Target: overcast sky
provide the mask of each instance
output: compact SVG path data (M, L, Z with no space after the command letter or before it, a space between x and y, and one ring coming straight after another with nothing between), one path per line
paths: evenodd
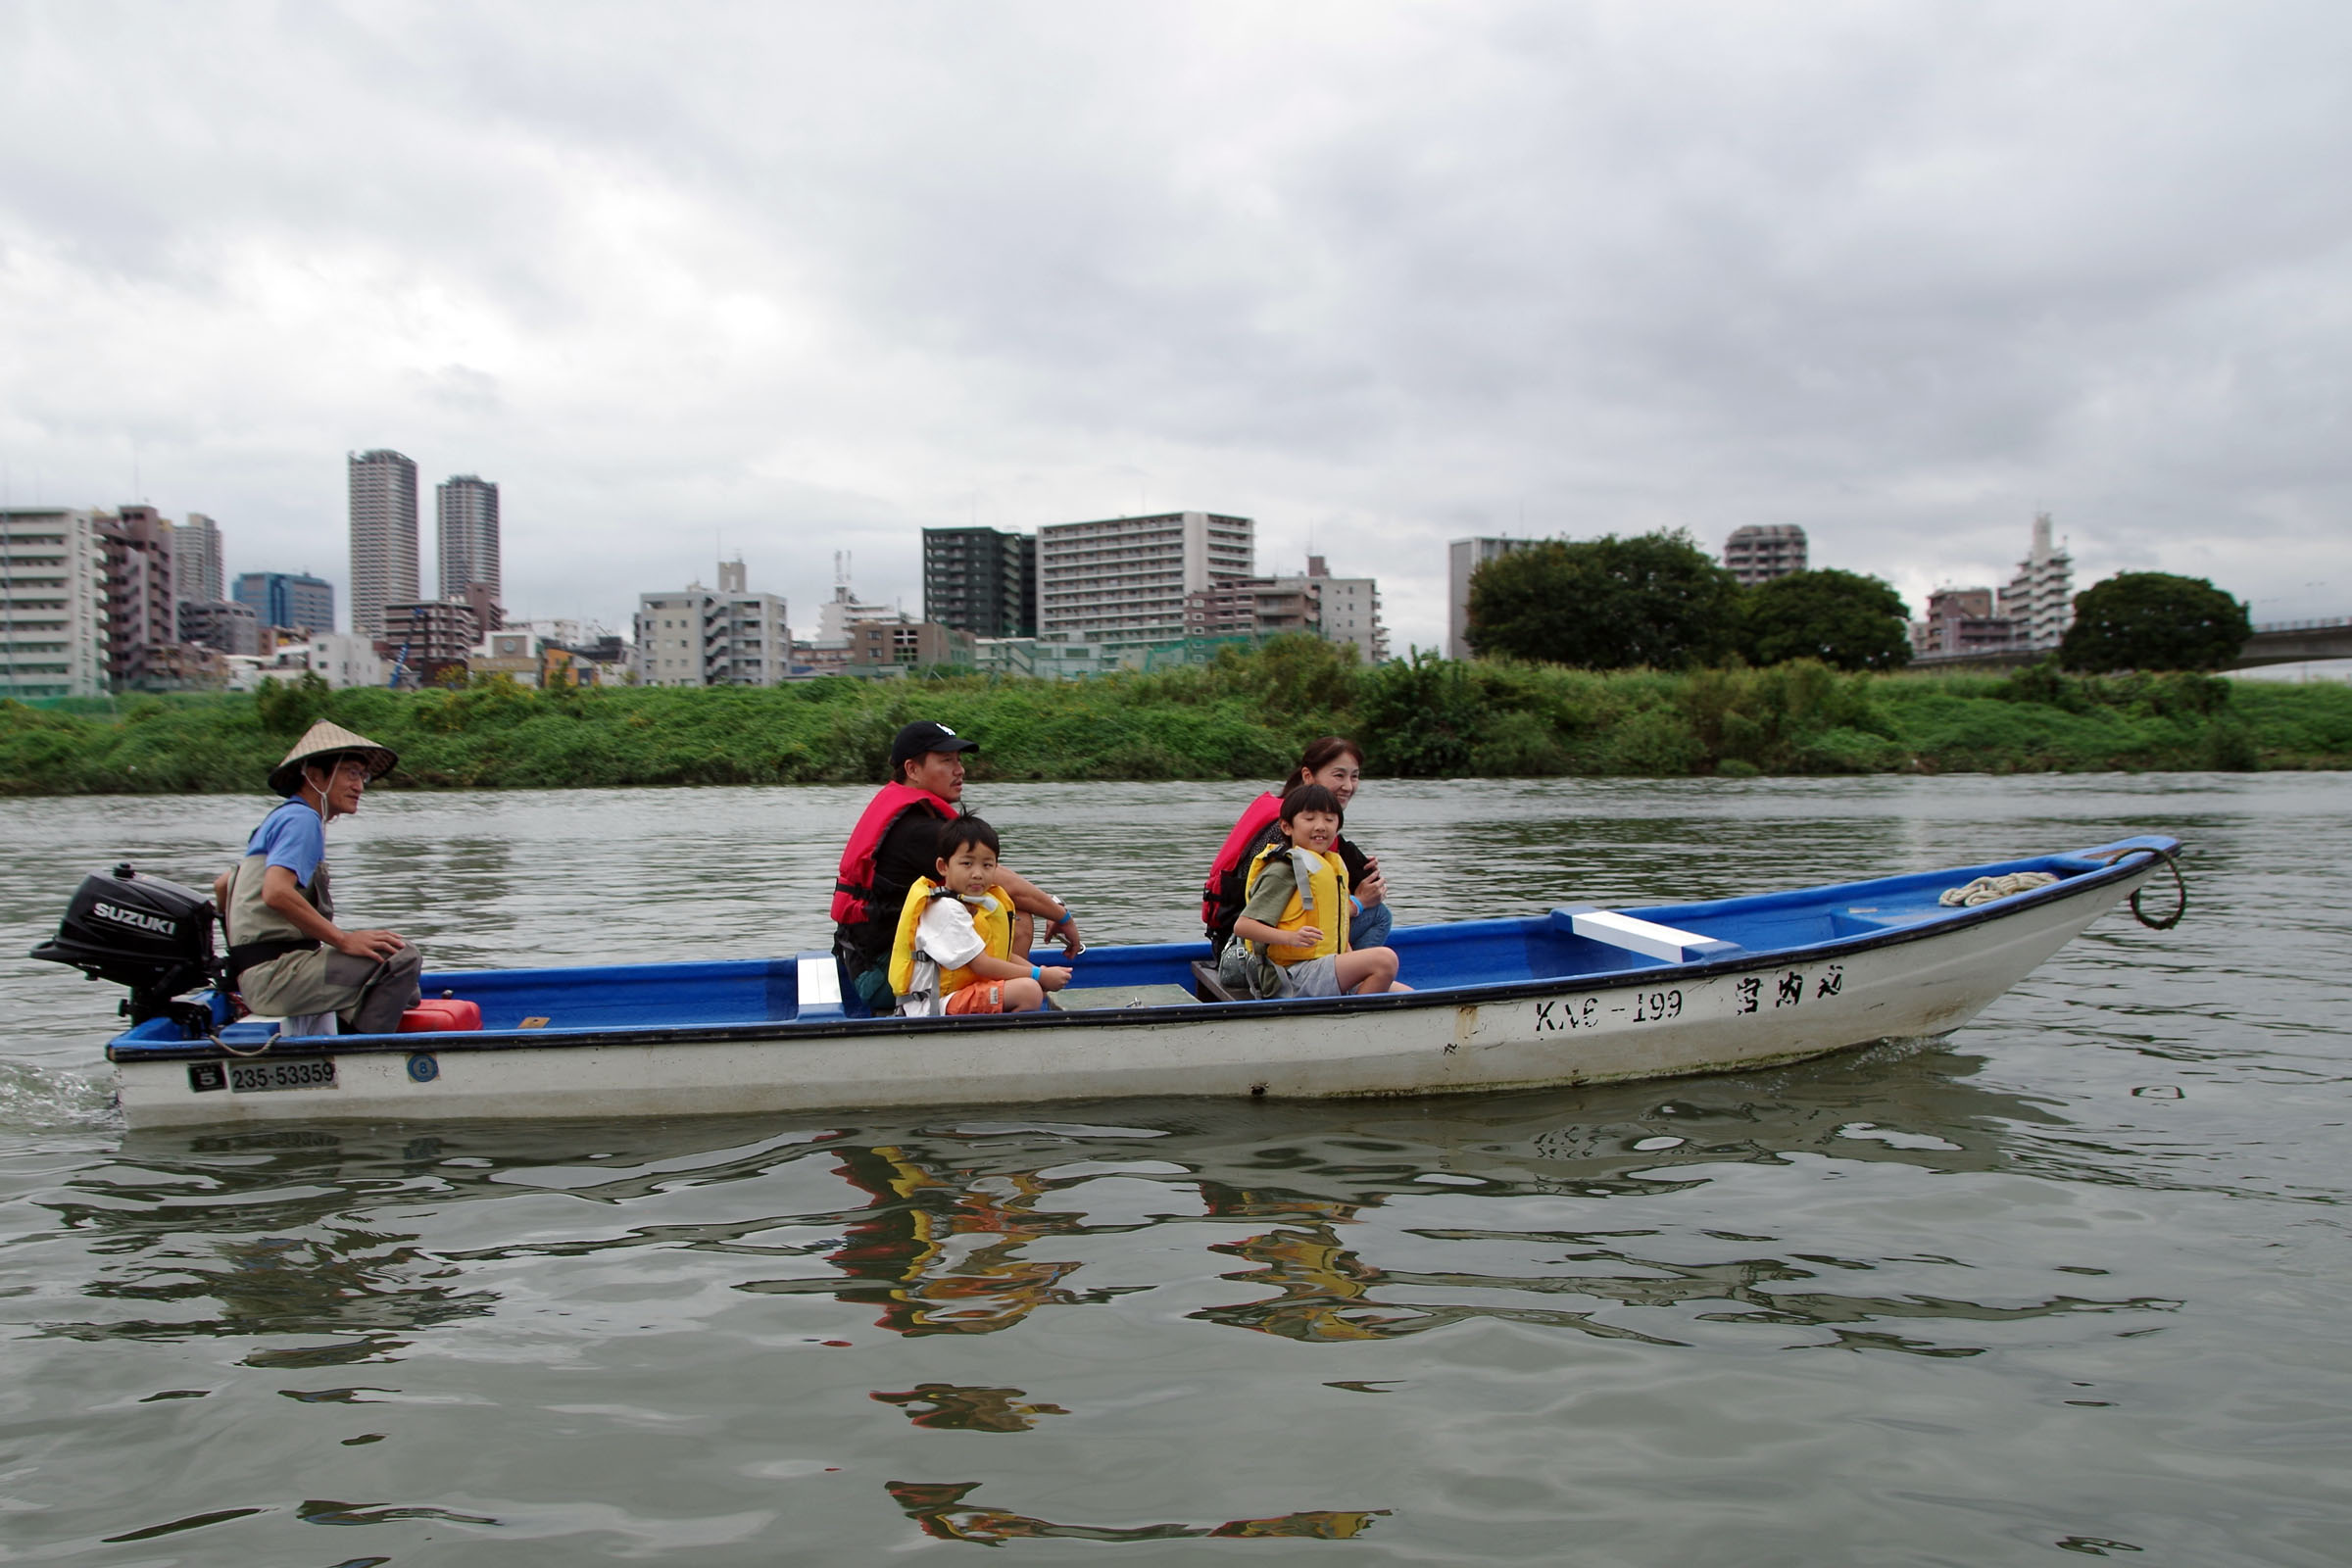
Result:
M1886 576L1918 608L1932 585L2005 580L2043 510L2075 551L2078 588L2123 568L2208 575L2269 619L2352 613L2352 8L2335 4L2060 4L1106 3L119 5L0 3L0 459L8 501L209 513L223 528L230 569L306 569L347 585L345 452L392 446L419 464L429 593L432 483L467 471L501 484L509 612L626 624L638 592L680 586L739 554L806 635L845 550L860 596L920 606L919 528L975 521L1004 528L1188 507L1254 516L1260 571L1299 569L1310 543L1339 573L1377 575L1396 645L1443 643L1446 540L1478 532L1577 537L1682 525L1712 552L1741 523L1802 523L1814 562Z

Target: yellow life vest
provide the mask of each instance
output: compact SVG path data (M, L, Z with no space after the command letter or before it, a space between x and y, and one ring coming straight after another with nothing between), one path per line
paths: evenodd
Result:
M1251 860L1245 898L1253 892L1266 866L1288 857L1298 883L1279 919L1272 923L1285 932L1315 926L1322 932L1321 939L1311 948L1263 946L1263 955L1275 963L1287 966L1313 958L1349 951L1348 938L1351 911L1347 865L1336 852L1319 854L1281 841L1266 847Z
M905 997L913 984L916 927L934 898L957 898L930 878L919 878L911 885L904 902L895 933L888 977L893 990ZM994 889L970 906L976 931L984 943L987 956L1009 958L1011 928L1010 908ZM968 968L942 969L938 995L943 999L981 977Z

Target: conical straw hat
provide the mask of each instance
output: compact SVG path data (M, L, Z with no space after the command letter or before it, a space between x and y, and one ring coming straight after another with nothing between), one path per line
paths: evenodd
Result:
M304 762L341 755L355 755L368 764L370 783L395 767L398 759L391 750L330 722L321 720L315 722L268 776L268 782L273 793L291 797L302 784Z

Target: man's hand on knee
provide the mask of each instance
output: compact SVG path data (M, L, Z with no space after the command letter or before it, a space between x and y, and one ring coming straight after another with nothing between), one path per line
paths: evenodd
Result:
M351 956L380 961L389 958L408 945L399 935L387 930L369 929L345 932L335 947L337 951Z

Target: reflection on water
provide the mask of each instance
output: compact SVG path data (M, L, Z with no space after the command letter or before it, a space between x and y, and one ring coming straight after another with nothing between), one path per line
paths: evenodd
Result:
M1332 1541L1356 1539L1386 1510L1298 1512L1271 1518L1236 1520L1213 1526L1167 1524L1121 1528L1062 1524L1001 1510L958 1505L980 1483L939 1484L893 1482L886 1487L890 1495L930 1537L1000 1545L1011 1541L1055 1538L1113 1543L1136 1543L1197 1538L1288 1538Z
M1039 1416L1070 1414L1063 1406L1040 1402L1023 1402L1024 1391L1016 1389L975 1388L926 1382L912 1390L901 1392L876 1391L871 1397L882 1403L906 1406L914 1425L933 1429L1000 1433L1030 1431Z
M727 1121L457 1129L386 1143L369 1134L302 1129L221 1135L143 1133L41 1201L61 1228L92 1239L82 1296L111 1312L45 1324L42 1333L91 1340L271 1334L325 1341L255 1351L247 1364L289 1368L399 1359L418 1334L498 1308L494 1278L523 1260L640 1254L712 1258L741 1296L821 1296L867 1309L873 1326L903 1337L1002 1334L1043 1311L1105 1304L1156 1288L1089 1253L1088 1240L1152 1232L1193 1253L1227 1289L1190 1318L1307 1343L1400 1339L1480 1317L1663 1346L1692 1343L1699 1324L1734 1323L1817 1331L1787 1342L1973 1354L1972 1325L2059 1313L2165 1310L2170 1302L2071 1290L1980 1301L1955 1289L1871 1294L1830 1282L1943 1269L1956 1287L1971 1271L1951 1255L1884 1257L1766 1249L1773 1231L1672 1232L1669 1250L1645 1249L1655 1231L1610 1214L1713 1186L1736 1194L1743 1167L1899 1164L1926 1175L2004 1172L2050 1114L2023 1098L1975 1085L1976 1059L1943 1049L1887 1049L1765 1081L1730 1079L1396 1106L1104 1105L1092 1120L1016 1125L974 1122L758 1130ZM1023 1390L931 1384L877 1396L910 1405L940 1396L917 1425L1025 1430ZM421 1229L479 1232L465 1204L513 1204L520 1194L564 1200L524 1238L458 1247ZM650 1219L682 1190L703 1195L703 1217Z
M1400 1559L1488 1564L1596 1560L1928 1560L1890 1543L1933 1542L1950 1561L2171 1550L2179 1562L2333 1561L2352 1382L2328 1355L2347 1287L2342 945L2352 923L2340 782L1993 781L1374 785L1349 823L1383 858L1408 919L1561 902L1680 898L2015 853L2162 827L2189 838L2190 919L2172 934L2105 921L1961 1035L1745 1077L1447 1101L1288 1105L1171 1101L1007 1112L123 1134L86 1079L103 995L60 970L0 967L18 1037L0 1072L0 1331L11 1335L9 1527L48 1558L121 1563L125 1544L191 1563L424 1560L449 1542L497 1541L501 1562L866 1560L928 1543L1089 1542L1152 1561L1210 1538L1343 1541ZM718 791L370 805L346 846L382 916L455 954L640 959L698 944L745 954L814 944L830 864L807 847L860 792ZM1015 844L1068 852L1052 878L1100 940L1187 934L1192 911L1147 893L1224 831L1230 802L1190 786L1144 792L1159 840L1090 818L1099 791L996 789L982 805ZM17 854L0 861L0 937L30 947L101 834L53 803L0 803ZM195 865L250 828L248 803L126 803L105 829ZM705 882L722 851L744 897L714 915Z

